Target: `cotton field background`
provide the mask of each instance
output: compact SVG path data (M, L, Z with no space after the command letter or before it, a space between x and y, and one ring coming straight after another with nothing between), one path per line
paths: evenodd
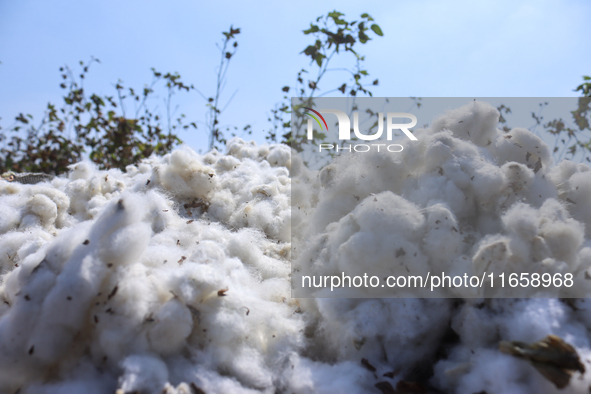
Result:
M73 166L68 174L33 186L0 180L0 260L2 267L0 295L0 392L5 393L421 393L587 393L591 384L591 305L587 299L488 299L463 297L432 299L402 298L367 299L291 298L291 271L312 272L320 265L334 269L355 269L354 263L362 258L369 264L388 264L398 245L388 241L395 237L419 254L412 267L447 264L454 272L472 272L487 252L506 264L545 264L548 270L576 272L576 280L584 281L591 262L591 173L588 166L565 161L555 165L544 142L526 129L498 130L499 112L487 104L475 102L443 115L428 129L417 131L418 143L396 155L366 155L362 160L344 156L320 172L307 169L300 158L285 145L258 146L235 138L227 144L227 152L201 155L186 147L121 170L99 171L86 161ZM499 344L536 343L551 334L573 346L561 356L533 357L502 352ZM368 238L381 247L379 252L339 258L339 244L353 244ZM448 227L471 223L469 246L457 234L432 225L443 217L449 217ZM291 251L291 238L315 243L304 259ZM363 201L376 198L383 202L384 215L371 215ZM380 175L364 182L360 176L379 162ZM359 196L337 205L337 197L348 194ZM555 383L566 376L566 388Z

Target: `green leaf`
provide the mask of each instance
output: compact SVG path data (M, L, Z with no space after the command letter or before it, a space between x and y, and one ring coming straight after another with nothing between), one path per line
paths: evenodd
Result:
M371 28L374 32L375 33L379 36L383 36L383 33L380 27L376 24L372 24L371 27Z
M359 41L363 44L365 44L370 39L363 31L359 31Z
M315 59L319 67L323 66L322 65L323 58L325 58L325 56L319 53L316 55L316 59Z
M315 33L319 31L319 27L317 25L311 24L311 25L310 29L304 30L303 33L307 35L308 34Z
M369 75L367 71L365 70L361 70L359 73L366 76Z
M335 10L335 11L328 13L328 17L330 17L334 19L338 19L339 17L344 15L344 14L339 12Z

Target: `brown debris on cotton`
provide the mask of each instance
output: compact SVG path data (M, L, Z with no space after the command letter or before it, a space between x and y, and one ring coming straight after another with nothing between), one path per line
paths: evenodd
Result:
M506 341L499 342L499 350L504 353L527 360L545 377L553 383L560 389L565 387L569 384L572 374L577 371L584 375L585 367L581 362L579 356L574 348L559 337L554 335L549 335L542 340L532 344L516 341L512 342Z

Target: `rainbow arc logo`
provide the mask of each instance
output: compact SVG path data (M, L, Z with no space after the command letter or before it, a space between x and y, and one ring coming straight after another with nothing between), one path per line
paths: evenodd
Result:
M317 111L310 108L308 108L304 107L304 108L306 111L310 111L317 115L321 119L325 126L327 131L328 131L328 127L326 122L323 116ZM305 112L305 114L311 116L319 125L321 129L322 131L323 129L322 124L321 124L319 119L311 113L309 112Z

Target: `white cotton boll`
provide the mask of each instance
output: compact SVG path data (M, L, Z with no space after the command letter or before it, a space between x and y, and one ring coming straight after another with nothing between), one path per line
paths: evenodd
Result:
M236 349L226 348L224 350L232 354L226 354L226 366L237 379L246 386L258 390L271 390L273 386L273 377L271 371L266 368L262 354L255 349L244 347L240 347Z
M472 187L474 192L483 208L488 209L493 208L496 201L498 199L502 189L506 182L506 176L503 171L504 170L492 165L483 165L475 169L472 181Z
M219 174L230 171L234 169L240 165L242 163L237 158L230 156L224 156L219 158L216 162L215 167L217 173Z
M230 256L237 257L246 265L251 267L255 267L261 275L262 279L266 279L276 277L284 277L289 274L290 269L287 264L282 265L278 264L277 259L278 255L274 256L275 258L265 255L273 253L266 248L262 249L253 247L254 244L262 244L264 241L261 233L252 229L240 230L235 236L233 236L228 244L228 252Z
M17 202L11 199L4 197L0 199L0 234L3 234L18 226L21 220L21 213L19 209L15 206L10 203L12 202Z
M472 259L469 255L455 255L452 260L440 263L438 267L433 267L431 271L432 275L445 275L448 277L452 278L456 276L464 278L465 274L468 282L472 276L476 275L475 268L471 263ZM466 298L475 298L483 295L480 288L470 286L466 287L462 286L449 288L444 288L442 283L442 288L435 288L427 294L431 297L443 297ZM449 280L445 278L445 286L448 286ZM488 279L485 277L485 284ZM464 239L463 244L467 243Z
M220 269L219 263L213 264L209 262L198 264L183 263L183 270L170 275L164 283L159 283L168 287L161 286L161 296L170 295L170 289L174 289L175 295L188 304L195 303L201 303L205 300L212 297L217 296L217 292L222 289L228 288L227 281L225 277L226 273Z
M292 185L292 200L293 208L291 212L291 220L292 228L296 229L301 226L306 225L306 221L307 211L310 210L310 200L306 198L309 192L309 188L305 187L302 185Z
M4 196L17 195L23 190L23 186L19 183L6 181L2 178L0 178L0 196Z
M54 202L57 209L57 216L55 222L55 227L60 228L72 225L74 220L68 215L67 211L70 204L70 200L67 195L60 190L55 189L46 187L40 187L34 189L34 193L39 193L44 195L51 199Z
M498 160L500 165L511 161L523 164L533 169L536 173L541 170L544 174L549 167L552 166L553 162L549 148L542 139L533 133L526 129L520 128L515 128L506 134L500 134L489 149Z
M228 141L226 145L227 154L235 157L240 159L249 158L254 160L266 157L269 153L269 146L267 145L257 146L254 141L245 142L245 141L238 137L234 137Z
M24 214L21 219L19 228L21 229L32 228L43 225L41 220L39 216L31 213L29 214Z
M58 210L56 204L48 197L42 194L36 194L27 202L27 206L31 212L39 217L42 224L48 227L54 225L58 215Z
M191 332L193 327L193 320L189 309L178 300L172 299L157 310L153 315L154 322L149 327L148 335L151 347L157 353L165 356L175 354L185 344L185 340Z
M557 199L558 195L556 187L546 176L536 176L526 190L524 190L523 194L525 198L530 204L534 206L539 207L548 199Z
M88 180L92 175L92 174L96 172L96 165L89 161L83 161L69 166L70 171L68 175L69 179L73 181L81 179Z
M291 149L291 158L290 175L294 181L295 179L303 177L312 172L304 163L304 161L300 153L293 149Z
M351 155L341 155L333 164L333 168L324 175L320 174L320 183L324 185L318 196L319 202L314 213L310 218L310 223L306 231L314 233L321 231L331 222L336 222L349 213L365 198L372 193L376 194L388 190L399 194L407 175L404 171L404 164L393 157L376 154ZM369 170L373 176L366 176Z
M119 388L125 392L140 392L150 394L160 394L168 380L168 370L166 364L158 358L148 355L130 355L120 364L124 371L123 375L119 379Z
M585 224L585 231L588 238L591 233L591 172L576 172L566 181L562 184L560 196L563 200L573 218L582 222Z
M426 225L427 232L423 240L424 249L430 258L430 262L436 266L449 262L460 251L461 243L463 237L460 233L459 226L453 213L443 204L437 204L428 208L427 221Z
M203 263L212 262L218 263L224 261L227 255L226 249L227 245L226 242L230 240L227 234L224 238L224 245L220 245L215 238L217 234L214 228L210 233L204 233L203 238L192 252L191 256L191 260Z
M582 272L588 270L591 266L591 247L587 246L585 246L580 249L578 253L577 260L575 267L577 271Z
M540 218L538 210L524 203L519 203L513 205L502 218L503 225L508 232L514 234L519 237L522 237L528 241L533 241L536 236L538 235L540 223Z
M370 154L361 156L363 160L360 164L367 169L371 171L371 176L366 176L369 174L361 168L352 169L348 171L344 177L354 175L356 184L355 191L360 194L360 198L369 194L369 190L375 194L385 191L391 191L396 194L400 193L405 179L409 176L409 172L404 161L400 156L379 154L373 152ZM341 178L341 182L346 180Z
M101 193L110 198L114 197L119 194L126 189L125 183L121 180L122 174L120 170L111 170L105 175L101 174L100 179L100 189Z
M147 160L144 160L138 164L138 169L140 173L144 174L148 174L150 173L152 169L150 165L148 164Z
M229 190L224 189L215 192L211 198L211 202L208 208L208 212L212 217L224 222L230 221L231 216L236 212L237 208L236 204L235 195Z
M57 239L53 240L54 242L49 243L44 251L46 255L45 259L57 270L61 271L64 265L71 257L74 252L79 249L79 248L87 238L89 232L94 223L90 221L86 221L75 224L75 226L61 230L58 235Z
M499 327L499 333L504 340L530 342L538 341L551 334L556 335L562 338L573 346L589 348L589 341L586 334L587 329L579 322L570 320L571 310L566 304L556 299L541 298L537 299L526 299L513 302L510 309L502 316L495 317Z
M369 270L373 269L380 273L391 272L426 272L426 266L422 256L414 244L423 238L425 219L416 206L403 198L390 192L385 192L374 196L370 196L364 200L355 208L351 214L340 221L338 226L329 227L329 241L325 250L319 256L328 259L322 266L318 265L318 269L329 270L320 272L328 272L337 273L343 270L351 275L363 274L363 270ZM393 261L392 257L397 254L404 259ZM369 255L365 252L369 250L373 252Z
M450 160L453 156L453 151L451 147L439 140L436 140L430 143L426 148L423 156L424 158L424 164L425 172L435 171L446 162Z
M435 350L432 346L443 333L449 318L449 301L444 299L392 299L370 300L332 299L317 299L318 309L324 318L316 336L320 335L321 341L317 341L319 347L312 350L314 356L325 360L335 358L339 360L369 358L376 367L383 364L383 371L401 368L411 368L413 363L433 354Z
M529 169L525 165L514 162L508 162L501 167L501 171L502 171L506 178L507 185L511 192L518 193L523 192L523 189L528 189L533 183L535 176L533 170Z
M179 218L176 214L170 201L163 195L155 191L150 191L146 193L144 209L144 221L150 223L153 232L157 234L177 223Z
M556 186L558 190L562 191L564 186L569 186L568 181L572 175L578 172L577 164L567 159L561 161L551 168L546 175ZM564 188L568 190L568 187Z
M70 214L78 217L83 220L91 218L87 211L87 207L88 201L91 197L87 190L86 183L85 179L78 179L72 181L67 184L64 190L70 199L70 203L69 210Z
M540 223L540 234L545 240L552 252L554 258L572 264L575 258L577 251L584 241L584 225L571 218L565 208L557 201L553 199L548 199L540 209L540 213L543 217Z
M277 239L277 238L285 242L289 241L289 227L290 223L289 219L290 210L280 211L271 201L261 201L256 204L246 207L244 211L245 221L249 227L257 228L265 232L270 237Z
M138 167L135 165L127 165L125 168L125 172L127 175L132 177L138 174L139 172Z
M460 108L449 111L444 115L436 119L433 123L432 129L436 132L446 129L451 130L455 137L474 142L477 146L486 146L495 140L497 133L496 127L500 116L499 112L493 107L490 104L478 101L474 101Z
M301 394L325 394L355 392L373 392L376 390L372 382L375 378L370 371L364 368L357 362L350 361L334 364L329 364L320 362L316 362L302 357L292 361L293 369L286 371L288 385L286 391Z
M213 148L212 150L208 152L202 157L203 163L207 164L208 165L214 165L219 159L223 157L223 154L220 153L217 149L218 148ZM188 147L187 145L187 149L191 149Z
M205 198L211 190L216 187L217 181L214 169L201 163L197 154L193 151L189 149L181 149L173 152L170 157L170 164L162 167L158 174L160 184L166 189L172 192L179 198Z
M291 206L295 208L302 209L309 208L315 205L317 201L320 185L320 183L316 172L307 172L301 176L291 179Z
M426 130L421 128L422 129L414 129L413 133L417 138L419 140L414 143L404 146L404 150L402 151L403 159L406 168L409 173L415 173L425 165L425 151L428 145L434 141L440 139L440 138L450 140L452 139L452 135L451 131L447 130L438 133L434 133L430 128Z
M92 224L88 237L89 242L80 243L72 250L72 254L64 264L63 269L55 279L51 279L57 267L51 263L54 257L50 250L47 256L47 263L40 264L38 270L31 271L31 278L43 278L47 277L46 286L35 286L35 281L28 280L21 291L26 302L35 303L42 303L41 309L35 314L36 324L30 324L33 329L33 334L27 339L27 347L36 360L47 362L64 354L68 349L76 334L83 326L87 308L96 294L106 274L107 267L103 262L96 258L95 254L101 239L100 233L110 233L118 227L129 223L129 215L134 216L134 209L130 207L126 208L124 200L111 205L111 210L105 212L97 222ZM20 276L26 275L24 270ZM52 267L48 272L46 267Z
M131 325L125 317L97 313L96 316L100 316L100 320L99 324L107 323L105 327L101 327L100 331L92 338L91 347L92 354L96 357L96 361L100 361L103 365L106 361L109 365L115 364L120 360L124 359L128 355L137 352L141 353L151 351L150 345L146 336L146 331L141 329L141 325Z
M252 188L251 189L250 191L254 197L262 198L267 197L272 197L277 195L278 191L276 185L270 184L272 185L258 185Z
M84 323L85 312L104 277L106 268L98 261L89 256L66 265L63 272L56 278L55 284L47 294L42 302L43 306L38 317L39 320L32 335L28 341L28 346L35 346L35 358L48 362L64 354L68 349L76 334L80 330Z
M320 171L318 175L319 177L321 187L326 188L332 185L335 179L336 174L337 170L337 166L335 165L328 165L324 167Z
M94 218L98 216L101 212L103 207L108 203L112 196L106 196L99 193L100 189L98 189L89 192L90 196L89 200L85 201L86 205L85 205L84 209L88 218Z
M470 208L466 203L470 198L465 194L451 181L441 175L426 174L414 182L409 180L405 185L403 193L408 199L419 206L427 206L443 202L445 202L453 213L459 217L466 215L466 210Z
M126 194L120 198L109 201L105 208L101 211L101 215L94 222L89 235L91 244L96 245L117 230L131 224L140 222L144 215L143 206L143 200L141 196L130 194Z
M128 322L132 324L138 324L143 322L144 320L152 311L153 306L160 302L167 300L173 295L168 291L159 291L162 284L157 280L159 276L148 276L149 269L140 264L136 264L120 268L117 276L111 276L110 280L102 285L103 306L107 305L119 316L125 316ZM103 311L109 308L101 308Z
M273 166L285 167L289 169L291 166L291 149L287 145L280 144L276 145L272 145L270 148L269 153L265 159Z
M109 236L102 240L101 250L98 252L101 259L107 264L119 265L124 264L131 264L135 262L144 251L149 243L151 232L150 226L146 223L136 223L115 231Z
M0 250L4 253L0 253L0 272L4 273L9 271L31 254L36 252L47 242L51 240L51 236L39 229L35 229L30 232L10 232L1 236L0 237Z
M475 273L479 275L485 272L498 272L496 273L506 272L508 260L511 252L510 253L509 245L511 240L510 238L497 235L484 237L473 255L472 261Z

